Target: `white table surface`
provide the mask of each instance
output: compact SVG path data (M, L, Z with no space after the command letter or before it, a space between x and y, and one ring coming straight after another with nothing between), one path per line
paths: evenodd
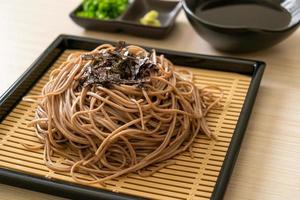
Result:
M300 77L300 29L295 34L282 43L270 49L255 53L231 56L263 60L268 64L243 144L231 179L224 200L272 200L295 199L300 198ZM79 4L80 0L0 0L0 59L1 63L0 82L0 95L4 92L26 69L59 34L71 34L115 41L122 40L132 43L168 49L214 55L226 55L214 50L194 32L183 13L179 15L176 26L172 33L165 40L153 40L120 34L86 31L72 22L67 15ZM61 199L57 197L0 184L0 199L14 200L29 199Z

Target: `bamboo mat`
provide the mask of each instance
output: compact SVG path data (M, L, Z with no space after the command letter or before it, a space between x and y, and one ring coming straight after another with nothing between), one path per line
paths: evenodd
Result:
M251 77L234 73L222 72L192 68L188 68L194 72L194 81L197 86L202 87L208 85L216 85L223 89L225 97L222 101L222 108L212 110L208 115L208 122L211 130L216 133L219 139L218 141L211 141L202 135L198 135L193 145L194 158L192 159L188 152L184 153L173 158L176 163L172 165L165 167L149 177L143 178L133 173L107 182L106 188L97 184L88 186L105 189L120 193L124 193L154 199L174 200L183 199L191 199L208 200L211 196L229 145L246 96L251 79ZM21 101L0 124L0 167L35 175L70 182L74 182L72 178L68 174L62 173L57 173L49 169L44 165L43 158L43 150L33 151L24 148L22 144L34 145L39 144L33 128L28 128L26 124L33 119L36 105L31 103ZM66 50L43 77L41 78L28 94L33 95L38 95L49 77L50 72L61 64L73 50ZM82 174L82 179L87 179L86 175ZM62 162L63 158L57 158Z

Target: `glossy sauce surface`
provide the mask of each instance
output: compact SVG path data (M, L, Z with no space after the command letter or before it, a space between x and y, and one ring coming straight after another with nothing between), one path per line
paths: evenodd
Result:
M278 6L270 4L264 3L245 3L233 1L229 3L222 1L212 1L205 4L199 4L195 10L195 14L203 20L212 23L225 26L239 27L256 28L265 29L269 29L273 30L286 28L290 24L291 17L288 11Z

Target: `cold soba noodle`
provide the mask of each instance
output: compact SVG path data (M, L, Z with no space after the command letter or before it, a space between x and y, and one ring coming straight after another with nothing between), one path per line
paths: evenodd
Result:
M137 172L141 176L148 176L165 166L174 163L167 160L189 149L197 134L205 134L210 138L217 138L209 129L205 118L210 109L218 104L222 96L222 92L216 87L211 88L220 91L220 95L216 96L209 92L208 87L201 89L197 88L192 82L193 76L191 72L185 71L175 71L173 64L162 55L158 56L154 50L150 53L137 46L126 46L121 42L115 47L108 44L102 45L87 53L72 53L59 69L52 71L49 82L44 86L41 96L27 96L24 100L38 102L35 118L30 124L35 127L37 136L43 144L45 164L52 170L62 172L69 172L76 181L84 183L97 183L104 184L107 180L112 179L131 172ZM79 179L79 173L90 175L90 180ZM64 165L55 162L58 155L64 158ZM146 168L154 163L159 165L154 169L150 170ZM39 147L26 146L31 149Z

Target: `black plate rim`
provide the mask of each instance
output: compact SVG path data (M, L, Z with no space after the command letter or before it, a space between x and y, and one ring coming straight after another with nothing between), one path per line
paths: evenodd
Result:
M218 200L223 198L227 186L235 163L238 155L248 122L255 100L264 71L266 65L264 62L245 59L241 59L213 56L209 56L197 54L173 51L161 49L157 49L158 52L176 56L187 56L191 58L197 57L198 59L205 58L209 60L222 61L228 61L233 63L239 63L246 66L247 65L254 69L252 72L248 70L244 73L252 73L252 78L241 113L239 118L229 147L210 200ZM136 197L129 195L111 192L106 190L89 187L56 180L52 180L37 176L2 168L0 168L0 182L10 185L29 189L54 195L76 199L80 198L97 199L118 199L122 200L133 199L141 199L140 197ZM58 49L62 50L71 46L71 42L79 49L82 44L87 44L116 43L113 42L89 38L67 35L59 35L50 45L21 76L0 98L0 108L4 110L0 114L0 122L19 101L22 96L33 86L36 80L30 85L26 91L22 91L23 94L18 98L13 96L16 91L21 88L23 82L26 81L31 74L38 69L38 67L47 56L52 52ZM60 54L57 54L55 58L54 57L51 62L55 61ZM151 49L151 47L146 47L147 49ZM41 75L46 71L42 71ZM8 105L9 109L5 109Z

